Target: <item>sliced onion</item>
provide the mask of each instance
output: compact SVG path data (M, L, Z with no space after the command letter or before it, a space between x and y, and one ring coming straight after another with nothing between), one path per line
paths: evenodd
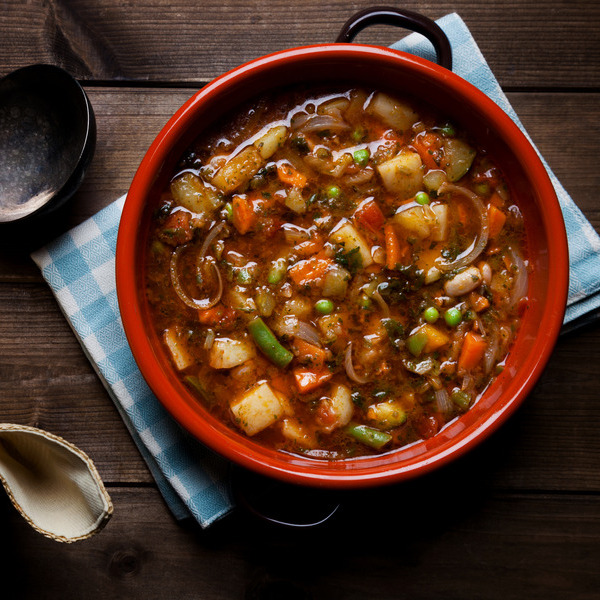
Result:
M500 343L499 337L496 333L492 333L484 354L484 370L486 374L489 374L492 370L497 360Z
M293 117L291 125L293 129L307 133L324 130L327 129L333 131L342 131L349 130L351 127L346 122L331 115L316 115L300 114Z
M435 404L438 411L445 414L451 413L453 409L453 405L449 395L446 389L442 388L434 391Z
M517 251L510 247L509 252L514 267L513 270L514 274L513 285L509 300L511 308L513 307L523 298L527 295L528 289L528 275L527 268L521 256Z
M282 226L286 243L290 245L295 245L301 242L308 241L311 237L311 230L295 225L291 223L284 223Z
M378 290L376 290L370 294L371 296L376 302L381 309L383 314L384 318L390 318L390 310L388 305L383 298Z
M225 222L221 221L220 223L214 226L208 233L201 248L198 258L199 261L204 258L210 246L215 239L225 226Z
M368 382L367 378L359 376L356 372L353 365L352 360L352 342L349 342L347 348L346 348L344 364L346 372L349 378L353 381L359 384L364 384Z
M436 266L442 271L447 272L469 265L478 257L485 248L487 244L489 235L489 229L487 211L481 198L469 189L446 182L445 182L438 188L438 193L442 194L446 192L457 193L470 200L477 212L480 222L480 230L473 243L453 261L449 263L436 262Z
M175 291L181 300L189 307L195 309L207 309L217 304L221 299L223 291L223 284L220 272L216 263L213 259L209 261L215 271L218 281L217 292L214 298L206 298L198 299L190 297L184 289L179 277L178 264L179 256L187 246L179 246L173 253L170 263L170 277Z
M320 336L318 331L315 327L308 323L303 321L298 321L297 324L295 335L305 341L313 345L321 346Z

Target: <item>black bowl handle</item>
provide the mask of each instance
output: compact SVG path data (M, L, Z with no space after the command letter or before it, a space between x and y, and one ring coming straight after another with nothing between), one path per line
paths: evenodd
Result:
M437 63L448 70L452 70L452 51L448 38L442 29L432 20L416 12L388 7L373 7L361 11L352 16L343 26L337 38L336 43L350 43L357 34L367 26L375 24L381 24L399 26L424 35L433 45L437 56Z
M299 529L311 528L325 525L336 515L341 507L340 497L334 491L304 487L286 483L263 476L231 464L229 472L229 487L231 495L236 505L260 520L273 525Z

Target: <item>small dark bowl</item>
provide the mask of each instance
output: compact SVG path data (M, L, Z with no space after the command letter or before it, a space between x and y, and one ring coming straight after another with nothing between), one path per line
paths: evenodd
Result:
M0 174L0 224L7 224L45 215L61 206L73 195L80 185L94 153L96 136L96 123L91 103L80 84L67 72L57 66L40 64L21 68L0 79L0 155L3 159Z

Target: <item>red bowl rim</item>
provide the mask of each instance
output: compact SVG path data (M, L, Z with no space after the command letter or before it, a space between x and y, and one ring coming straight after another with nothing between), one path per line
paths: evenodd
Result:
M518 127L493 101L467 81L431 62L403 52L382 47L353 44L324 44L284 50L255 59L220 76L192 96L168 121L149 148L136 173L127 196L119 228L116 255L116 282L122 321L134 357L150 388L174 419L201 441L225 457L258 473L292 483L333 488L356 488L400 481L428 472L458 457L488 437L515 412L538 380L551 354L562 324L568 289L568 258L567 241L563 218L554 188L536 151ZM248 446L237 439L243 436L230 430L228 436L220 434L194 411L189 404L179 400L172 381L157 367L155 351L146 334L137 285L136 261L138 229L147 193L173 145L193 124L196 109L207 99L227 88L235 79L251 77L272 64L293 63L317 55L322 58L342 59L349 57L375 59L389 66L403 66L444 84L473 104L486 115L513 148L518 160L525 163L544 200L543 225L552 241L548 248L548 262L552 267L548 275L548 288L553 292L546 297L541 320L544 324L527 355L528 359L512 382L512 392L509 397L489 401L493 408L487 417L456 432L432 454L427 451L400 462L394 462L393 455L403 451L388 453L389 461L381 459L373 466L366 465L371 459L356 462L357 469L338 468L330 461L294 459L276 452Z

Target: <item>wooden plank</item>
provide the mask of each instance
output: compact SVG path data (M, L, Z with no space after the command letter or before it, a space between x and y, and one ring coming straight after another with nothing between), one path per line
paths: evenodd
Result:
M77 76L87 80L103 80L191 82L206 81L250 59L293 46L334 41L344 22L357 10L372 6L371 0L356 0L350 3L333 0L324 11L321 0L278 0L247 2L240 0L206 1L200 6L193 0L180 0L176 5L160 0L146 0L124 4L119 0L79 0L68 2L5 0L0 7L0 38L4 40L0 69L2 74L25 64L49 62L63 66ZM451 12L458 12L467 23L502 85L513 87L598 87L600 83L600 48L597 32L600 21L600 5L583 0L545 2L502 0L492 3L476 3L466 0L423 3L409 0L401 5L435 19ZM388 45L405 35L401 30L379 26L366 31L357 38L359 42Z
M600 542L599 498L595 496L493 494L474 483L466 489L452 487L428 496L432 489L387 490L372 494L357 494L347 499L334 521L320 530L297 531L268 527L243 515L233 515L205 532L192 525L177 526L154 489L110 488L115 507L114 516L102 533L87 541L71 545L58 544L36 534L2 497L0 511L4 523L0 570L5 588L19 591L20 600L56 597L48 591L58 589L62 600L89 598L201 599L206 600L277 598L348 600L370 598L485 598L489 600L512 598L548 598L591 599L597 595L600 577L594 557Z
M0 281L40 281L39 273L29 258L29 252L86 219L127 191L136 170L146 151L160 130L172 115L195 91L187 89L144 89L87 88L96 113L98 132L96 153L83 185L67 206L51 219L45 219L40 225L4 231L0 239ZM510 93L509 99L541 152L565 187L596 229L600 232L600 210L596 190L600 189L600 172L596 166L597 142L600 137L600 94L588 93Z
M92 456L105 480L116 482L147 482L151 479L110 399L100 384L47 287L42 284L0 284L0 402L3 408L2 420L37 426L67 438ZM596 327L560 341L548 367L536 388L520 410L494 435L474 452L459 461L454 469L456 479L468 480L474 474L499 488L586 491L600 491L600 414L597 401L597 378L588 365L600 363L600 329Z

